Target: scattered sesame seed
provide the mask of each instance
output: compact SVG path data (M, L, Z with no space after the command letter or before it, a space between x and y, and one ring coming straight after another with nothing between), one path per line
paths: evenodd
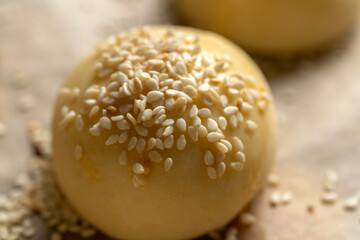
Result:
M197 142L198 140L198 133L196 129L194 128L196 127L190 126L188 129L188 131L189 135L194 142Z
M244 167L244 164L240 162L231 162L230 165L231 168L238 172L242 171Z
M235 135L232 139L233 144L236 150L241 151L243 151L243 145L242 141L237 137Z
M121 133L118 139L119 144L122 144L123 143L128 139L129 133L128 131L125 131Z
M167 137L171 135L172 134L174 130L173 126L167 126L164 131L163 136L163 137Z
M218 123L219 121L219 126L221 130L226 130L227 124L227 122L226 118L225 118L221 116L220 118L219 116Z
M137 137L133 136L132 136L129 141L127 150L129 151L135 148L135 147L137 143Z
M164 168L166 172L169 171L173 164L173 162L172 158L166 158L166 160L164 162Z
M222 177L226 170L226 166L224 162L220 162L217 166L216 168L217 172L217 175L220 177Z
M106 139L105 145L108 146L114 144L118 141L119 135L117 134L112 134L112 136L111 134L107 140Z
M252 132L257 128L257 124L253 121L251 120L247 120L246 122L246 126L248 130Z
M223 153L227 153L229 151L227 147L222 143L220 142L216 142L215 145L218 150Z
M227 229L225 236L225 240L238 240L238 231L236 227L231 227Z
M273 193L272 191L270 198L270 202L271 206L275 207L279 205L281 202L281 195L278 191L274 191Z
M213 180L217 178L217 174L215 168L211 167L207 167L207 173L209 178Z
M213 165L214 163L214 158L213 154L209 151L206 151L204 158L204 160L205 164L209 166L209 165Z
M358 197L356 196L352 196L354 197L351 197L345 200L344 205L344 209L348 211L353 211L357 209L359 205L360 201Z
M171 135L167 137L166 137L164 141L164 144L165 148L169 149L173 147L174 141L174 137L175 136Z
M217 122L210 118L208 118L207 121L207 129L212 132L216 132L218 130L218 126Z
M152 103L164 97L164 94L162 92L154 90L155 91L150 91L147 95L147 101L151 103Z
M76 117L76 128L78 132L79 130L79 132L83 130L84 126L84 123L81 115L79 113Z
M108 117L104 116L102 118L101 116L99 123L100 121L100 126L106 129L111 129L112 125L111 127L111 121Z
M243 102L242 104L241 111L245 113L247 113L251 111L252 109L253 111L253 106L246 102Z
M186 125L187 125L185 120L182 118L180 118L176 120L176 125L181 131L185 132L186 130Z
M178 139L176 145L178 150L184 150L186 146L186 140L184 135L181 135Z
M121 130L126 130L130 129L130 126L127 120L124 119L117 122L117 127Z
M61 121L61 125L63 125L65 127L72 121L75 119L76 115L77 114L73 111L69 111L65 116L63 120Z
M224 139L221 139L220 142L221 143L225 145L227 147L228 151L231 151L232 149L232 144L228 141Z
M178 62L177 62L175 66L176 71L180 74L184 75L187 74L187 70L185 65L184 62L180 62L182 61Z
M246 160L245 158L245 154L242 152L238 151L236 154L236 160L244 164Z
M98 112L99 114L100 109L99 106L95 105L95 107L94 105L90 111L89 116L89 118L93 118Z
M94 136L98 136L102 133L101 132L100 128L96 127L91 127L89 130L89 132L92 133L90 134Z
M146 171L145 170L142 164L138 163L136 163L132 166L134 167L132 168L134 173L137 174L142 174Z
M224 137L224 135L220 133L216 132L212 132L208 134L207 137L208 141L211 142L216 142Z
M149 151L150 150L154 148L156 144L156 142L155 138L150 138L148 142L147 150Z
M135 129L137 133L141 136L146 137L148 134L149 133L147 128L146 128L142 126L138 125L134 127L136 128Z
M208 134L207 128L203 125L202 125L197 128L198 134L200 137L206 137Z
M161 155L156 151L151 151L150 150L149 155L150 160L156 163L158 163L162 161L163 159Z
M201 108L200 110L199 108L198 114L200 117L205 118L209 118L211 115L211 111L207 108Z
M337 201L338 197L338 194L335 192L326 192L322 195L321 199L324 204L333 204Z
M293 194L291 192L287 191L286 191L282 194L281 199L281 203L284 205L286 205L290 203L293 199Z

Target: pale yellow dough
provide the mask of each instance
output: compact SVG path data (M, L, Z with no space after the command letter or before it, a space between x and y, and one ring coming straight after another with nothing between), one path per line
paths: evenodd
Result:
M59 126L62 120L61 107L65 105L71 109L78 110L84 106L84 90L91 85L97 83L93 76L96 57L92 54L80 62L62 87L71 88L77 87L81 90L77 98L60 93L55 104L52 127L53 139L53 166L61 188L76 210L87 220L106 234L117 239L167 239L187 239L196 237L223 226L236 216L239 212L255 195L263 185L274 161L277 139L277 127L273 102L269 102L266 111L262 112L256 109L247 115L245 119L252 119L258 126L254 132L247 131L244 124L235 130L228 128L224 132L227 139L237 135L243 142L246 161L243 171L237 172L233 170L228 165L234 156L225 158L227 169L223 177L213 180L208 177L204 160L205 151L211 148L208 142L202 139L195 143L189 141L184 151L174 149L162 151L163 156L171 155L174 163L169 171L165 172L163 163L151 165L151 171L148 176L148 182L145 187L139 189L132 186L132 164L121 166L118 161L119 153L125 148L121 145L104 146L108 135L101 135L97 137L90 135L88 129L92 125L84 119L84 130L78 133L73 122L65 129ZM200 35L200 44L202 51L229 55L234 62L230 69L254 76L258 87L270 93L264 76L247 54L230 41L216 34L189 28L175 27L175 31L180 31ZM78 144L82 147L82 154L79 160L76 159L75 149ZM220 110L213 107L211 118L218 118ZM165 27L153 27L150 31L164 31ZM130 164L140 159L129 159Z
M176 0L175 7L179 14L180 18L190 25L210 30L224 35L237 43L242 47L252 52L265 55L282 55L307 53L313 51L321 49L328 46L349 30L354 23L359 10L359 0L220 0Z

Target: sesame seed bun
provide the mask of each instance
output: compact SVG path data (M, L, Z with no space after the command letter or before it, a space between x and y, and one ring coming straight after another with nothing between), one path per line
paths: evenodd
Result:
M269 88L263 75L246 53L228 40L216 34L189 28L158 26L141 29L136 29L111 37L99 45L96 51L81 61L65 82L58 95L54 110L52 126L53 140L53 165L60 187L75 209L87 220L109 236L119 239L187 239L199 236L228 223L255 195L264 183L273 163L276 149L277 129L274 105Z

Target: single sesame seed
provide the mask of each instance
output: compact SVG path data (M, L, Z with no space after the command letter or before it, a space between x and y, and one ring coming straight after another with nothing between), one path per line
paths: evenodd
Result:
M142 164L138 163L134 163L136 164L133 164L133 168L132 169L135 174L142 174L146 171L145 170Z
M89 130L89 131L91 134L91 135L95 136L99 136L101 133L101 131L99 127L91 127Z
M257 124L255 122L251 120L247 120L246 122L246 126L248 130L252 132L253 131L257 128Z
M184 91L185 93L189 95L189 96L193 98L197 96L198 92L197 92L196 88L190 85L186 85L188 86L185 86Z
M153 111L150 109L146 109L143 111L142 120L142 121L146 121L150 120L153 116Z
M223 153L226 153L230 150L226 147L226 145L220 142L216 142L215 145L218 150Z
M148 80L146 84L150 90L159 90L159 85L157 81L153 78L152 78Z
M184 63L185 62L180 61L176 63L175 67L176 71L180 74L183 75L187 74L187 69Z
M125 131L121 133L118 139L119 144L121 144L125 142L126 142L126 139L127 141L129 135L129 131Z
M84 126L84 123L81 115L79 113L76 117L76 128L78 132L79 130L79 132L83 130Z
M119 137L119 135L117 134L113 134L106 140L105 145L107 146L111 145L117 142Z
M66 116L66 115L69 111L69 107L67 106L63 106L61 109L61 113L63 117Z
M156 142L155 138L150 138L148 142L147 149L148 151L152 149L156 146Z
M232 149L232 144L228 141L224 139L221 139L220 142L225 145L228 149L228 151L231 151Z
M174 137L175 136L171 135L167 137L166 137L164 141L164 145L166 149L168 149L172 148L172 147L174 143Z
M203 94L202 97L202 101L204 105L211 107L213 105L213 101L207 94Z
M207 167L207 173L209 178L213 180L217 178L217 174L215 168L211 167Z
M163 137L167 137L171 135L172 134L174 130L173 126L167 126L164 131L163 133Z
M172 126L173 125L175 121L172 119L165 119L167 120L163 121L161 125L164 126Z
M198 114L200 117L205 118L209 118L211 115L211 111L207 108L201 108L200 110L199 108Z
M270 198L270 202L271 206L275 207L281 203L281 196L280 192L276 191L275 191L271 193Z
M202 125L198 127L197 130L199 136L202 137L206 137L208 134L207 128L203 125Z
M200 85L198 89L201 93L205 93L205 92L209 91L210 87L211 86L207 83L204 83Z
M166 172L169 171L173 164L173 162L172 158L166 158L166 160L164 162L164 168Z
M184 135L181 135L178 139L176 145L178 150L184 150L186 146L186 140Z
M235 115L231 115L233 116L230 116L229 120L230 124L233 128L236 128L238 125L238 120L236 116Z
M195 118L196 117L198 113L198 109L196 105L194 104L191 108L189 112L189 117L191 118Z
M243 102L242 104L241 111L245 113L247 113L251 111L252 109L253 111L253 106L246 102Z
M237 137L235 135L232 139L233 144L236 150L241 151L243 151L243 145L242 141Z
M357 209L359 205L360 201L358 197L356 196L352 196L354 197L351 197L345 200L344 205L344 209L348 211L353 211Z
M197 128L200 127L201 123L202 123L200 118L199 117L195 117L193 121L194 128L195 127Z
M149 159L154 162L157 163L161 162L163 159L161 155L156 151L150 151L148 157L149 155Z
M116 116L112 116L110 119L113 121L119 121L124 119L124 116L122 115L118 115Z
M161 150L164 150L164 145L163 141L159 138L154 139L156 140L156 146L155 144L156 148L157 148Z
M281 203L284 205L286 205L290 203L293 199L293 194L291 192L287 191L283 193L281 197Z
M245 155L243 152L238 151L237 153L236 151L236 160L242 163L245 163L246 160Z
M324 204L332 204L336 202L338 198L338 194L335 192L326 192L322 195L321 199Z
M89 113L89 118L93 118L98 112L99 114L100 109L99 106L96 105L92 107Z
M244 164L240 162L231 162L230 165L230 167L234 170L238 172L242 171L243 167L244 169Z
M198 133L196 129L194 128L196 127L191 126L188 128L188 132L191 138L194 142L197 142L198 140Z
M65 127L72 121L75 119L76 115L75 111L69 111L65 116L63 120L61 121L61 125L63 125Z
M162 92L154 90L155 91L150 91L147 95L147 101L150 103L152 103L164 97L164 94Z
M226 107L228 103L228 99L226 95L221 95L220 98L220 103L223 108L225 108Z
M226 166L224 162L220 162L217 166L216 168L217 172L217 175L220 177L222 177L226 170Z
M187 125L185 120L182 118L178 118L176 121L176 125L181 131L185 132L186 130L186 125Z
M209 165L213 165L214 163L214 158L213 154L209 151L206 151L204 158L204 160L205 164L209 166Z
M167 111L169 111L173 110L175 101L174 98L170 97L172 98L167 98L165 102L165 106Z
M186 105L187 103L187 102L186 98L182 97L180 97L176 99L174 105L175 108L180 108Z
M179 91L175 89L168 89L167 88L166 93L168 96L172 96L173 97L178 95Z
M117 122L117 127L121 130L126 130L130 129L130 126L127 120L124 119Z
M137 144L136 145L136 149L138 153L139 153L143 152L146 146L146 141L142 138L138 138Z
M84 103L90 106L94 105L98 102L97 101L96 99L87 99L83 102L86 102Z
M112 125L111 127L111 121L108 117L104 116L102 118L101 116L99 123L100 121L100 126L106 129L111 129Z
M224 137L224 135L220 133L216 132L212 132L208 134L207 137L208 141L211 142L216 142Z
M224 109L224 113L229 116L235 114L238 110L238 108L233 106L229 106L225 108Z
M133 136L132 136L129 141L127 150L129 151L135 148L135 147L137 143L137 137Z
M75 148L75 157L76 161L80 160L80 158L81 158L83 154L82 150L82 146L78 145L76 145Z
M207 121L207 129L212 132L216 132L218 130L218 126L217 122L210 118L208 118Z
M137 121L136 120L132 115L131 113L127 113L126 116L131 123L135 126L137 125Z
M137 133L141 136L145 137L147 136L149 132L148 129L143 126L138 125L134 127L136 128L135 129Z

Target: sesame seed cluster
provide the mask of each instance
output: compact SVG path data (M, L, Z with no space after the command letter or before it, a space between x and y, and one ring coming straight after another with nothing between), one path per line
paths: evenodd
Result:
M152 164L163 164L165 171L169 171L174 163L170 150L185 151L189 144L200 142L209 146L202 159L209 179L221 178L228 169L241 172L245 163L244 147L241 139L226 133L244 127L250 134L257 130L257 124L248 117L251 111L265 112L271 98L253 76L231 71L231 57L201 51L198 36L175 30L171 28L155 31L146 27L110 37L99 46L96 53L97 59L95 66L94 84L82 91L78 88L62 88L61 93L74 99L81 98L83 102L81 109L71 109L71 105L62 106L62 115L61 126L65 128L73 124L78 132L88 131L93 137L106 136L105 146L122 145L118 160L120 165L132 164L134 186L139 188L147 185L147 178ZM74 150L77 161L83 157L83 146L79 143ZM91 123L90 127L85 130L85 123ZM224 161L228 155L232 161ZM129 159L138 159L135 163Z

